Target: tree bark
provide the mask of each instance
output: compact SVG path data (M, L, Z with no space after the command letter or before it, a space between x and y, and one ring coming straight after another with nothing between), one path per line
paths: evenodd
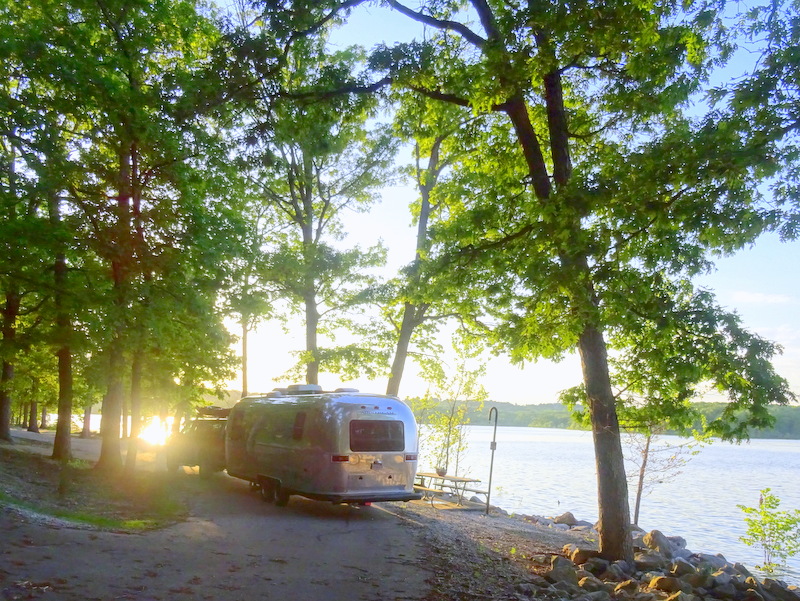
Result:
M7 357L2 360L2 370L0 374L0 439L9 442L13 442L10 431L11 425L11 411L12 401L10 389L14 376L14 362ZM2 339L7 347L13 349L16 339L16 326L21 304L21 296L12 290L5 293L5 303L2 310Z
M421 196L420 214L418 219L414 261L411 268L409 276L411 284L415 287L419 286L421 262L425 251L430 248L430 238L428 228L431 215L430 195L437 183L442 167L440 159L440 149L447 135L440 135L434 140L428 160L427 168L424 172L424 177L417 162L417 183ZM404 305L403 315L386 392L387 395L398 396L410 344L414 331L424 320L429 304L417 305L407 301ZM419 162L419 148L417 144L417 159Z
M143 354L141 350L137 350L134 354L131 367L130 408L130 435L127 442L127 450L125 464L125 470L131 474L135 471L138 449L138 438L141 427L141 386L143 367Z
M32 432L39 433L38 420L39 417L38 412L38 402L34 399L30 402L29 410L29 414L27 427L27 431Z
M241 397L246 397L248 394L248 333L249 329L248 324L248 318L243 315L241 320L242 340L242 357L241 361L242 379L242 386Z
M132 253L131 216L130 206L132 195L131 168L134 149L133 143L126 148L124 144L120 152L118 193L116 209L116 218L111 251L111 267L113 286L113 296L110 309L112 326L108 357L107 393L104 397L101 420L101 450L97 468L107 471L118 471L122 468L120 433L121 416L124 397L122 375L124 367L124 341L128 291L131 266L133 259Z
M601 330L592 326L586 326L579 339L579 349L592 426L598 482L599 521L598 525L600 554L604 559L633 561L633 549L630 534L630 517L625 470L615 401L609 375L606 346Z
M649 456L649 451L652 439L652 435L649 431L646 436L645 447L642 453L642 461L639 470L634 512L633 523L638 525L641 499L643 491L644 481L646 473Z
M80 437L83 439L87 439L91 437L91 412L92 406L90 405L84 409L83 423L82 430Z
M56 255L54 267L54 290L56 313L56 334L59 390L58 395L58 418L52 455L53 460L69 460L71 456L71 428L73 397L72 355L71 351L72 325L68 310L65 305L67 293L67 266L66 257L64 251L59 251ZM55 229L60 228L61 218L59 201L57 197L51 197L49 205L49 216L51 225Z
M306 337L306 350L310 355L310 359L306 366L306 384L318 384L320 367L318 353L317 330L320 316L317 307L315 296L312 294L305 297Z
M111 341L110 346L108 368L108 384L107 393L103 399L100 430L101 434L101 450L96 468L104 471L113 472L119 471L122 467L120 430L123 389L122 372L124 358L121 339L116 338Z

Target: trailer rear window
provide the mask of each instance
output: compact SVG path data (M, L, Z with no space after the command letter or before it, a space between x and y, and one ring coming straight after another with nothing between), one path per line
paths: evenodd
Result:
M391 452L404 450L404 425L402 421L375 420L352 420L350 424L350 447L353 452Z

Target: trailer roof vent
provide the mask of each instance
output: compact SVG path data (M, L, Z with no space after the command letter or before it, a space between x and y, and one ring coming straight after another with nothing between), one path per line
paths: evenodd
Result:
M335 393L355 393L359 392L359 389L354 388L342 387L341 387L334 390Z
M318 394L322 392L322 387L318 385L312 384L293 384L288 387L288 393L291 394L301 395L308 394Z
M273 390L265 395L265 398L279 398L285 396L283 392L280 390Z

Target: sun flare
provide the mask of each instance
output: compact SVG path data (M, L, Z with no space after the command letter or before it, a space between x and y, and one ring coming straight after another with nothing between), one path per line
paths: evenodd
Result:
M151 445L164 445L170 433L169 423L163 421L157 416L151 419L142 429L138 438Z

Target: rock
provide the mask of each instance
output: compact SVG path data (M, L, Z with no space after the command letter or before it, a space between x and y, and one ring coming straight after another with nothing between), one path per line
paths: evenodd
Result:
M555 524L565 524L571 527L575 525L577 521L574 515L570 512L566 512L552 519Z
M652 579L649 584L649 588L671 593L682 591L689 588L686 584L679 579L671 576L661 576Z
M643 536L642 541L646 547L655 551L666 558L671 559L674 555L673 550L673 546L669 539L664 534L657 530L653 530Z
M611 587L598 578L592 575L590 575L581 578L578 583L578 586L585 591L588 592L604 591L608 592Z
M736 571L740 574L748 578L753 578L753 576L751 572L742 564L737 562L733 566Z
M621 567L616 562L609 565L607 569L601 576L602 580L607 580L616 581L620 582L628 579L628 575L625 570Z
M596 591L590 592L581 597L587 601L608 601L611 597L609 593L603 590Z
M579 548L575 548L569 556L572 561L576 564L580 565L584 564L589 560L593 558L599 557L599 551L591 549Z
M569 560L561 556L556 555L552 557L551 565L551 569L545 574L545 578L552 583L567 583L577 587L578 583L578 579L575 565Z
M640 584L635 580L630 579L619 583L614 589L614 595L618 595L622 593L632 593L638 590Z
M579 596L583 594L583 592L577 584L573 584L570 582L560 581L553 584L552 588L568 593L571 599Z
M685 576L696 572L695 566L686 560L682 558L675 559L670 568L670 574L677 577Z
M644 534L646 533L640 529L632 532L632 542L634 549L642 549L647 548L643 541Z
M529 575L529 579L528 583L540 589L548 589L550 586L550 584L544 577L534 574Z
M713 579L711 575L703 572L695 572L679 577L690 586L695 589L704 588L702 589L707 589L711 587L713 583Z
M788 587L780 582L769 578L764 578L762 585L764 590L769 594L779 601L800 601L800 594L795 586Z
M680 591L682 592L677 592L669 596L666 601L701 601L700 598L693 594Z
M655 594L655 593L639 591L633 597L633 601L660 601L661 597Z
M741 598L744 601L765 601L765 598L757 591L753 589L748 589Z
M726 558L720 554L713 555L701 553L697 553L692 556L697 559L699 563L710 565L713 570L719 570L730 564L729 563Z
M668 539L674 548L681 549L685 549L687 544L685 538L678 536L669 536Z
M570 526L566 524L561 523L561 524L557 523L553 523L551 527L562 531L566 531L570 529Z
M635 554L634 558L636 569L640 571L648 571L665 569L668 564L668 560L662 555L656 552L651 551L649 552L640 552Z
M609 562L599 557L592 557L587 560L582 566L585 570L591 573L596 576L602 574L607 571L609 566Z
M732 575L722 570L718 570L712 574L712 586L715 587L725 586L731 583L732 579Z
M738 593L737 589L731 581L727 583L719 586L715 586L711 592L715 597L722 599L733 599L737 597Z
M628 575L632 575L634 570L634 566L623 560L614 561L614 565L618 565L623 572Z

